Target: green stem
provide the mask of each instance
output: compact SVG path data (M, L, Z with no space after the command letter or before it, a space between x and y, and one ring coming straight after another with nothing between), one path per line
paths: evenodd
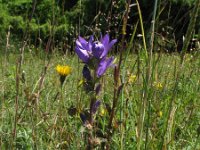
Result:
M188 47L193 34L194 29L197 17L198 17L198 12L200 8L200 0L196 0L196 2L194 6L194 9L192 13L191 18L186 34L185 39L182 50L181 55L182 53L181 58L181 63L182 65L184 61L184 57Z
M150 46L150 51L148 63L146 79L147 81L147 87L150 87L150 83L152 71L152 56L154 45L154 36L155 26L155 22L157 10L157 6L158 0L155 0L154 6L154 10L153 14L152 23L151 29L152 29L151 33ZM148 137L149 131L150 116L151 114L151 102L150 98L147 98L148 102L148 108L147 112L148 110L147 120L146 135L145 146L145 150L148 149L148 139L149 135ZM149 92L147 91L151 90L147 88L146 94L147 93Z

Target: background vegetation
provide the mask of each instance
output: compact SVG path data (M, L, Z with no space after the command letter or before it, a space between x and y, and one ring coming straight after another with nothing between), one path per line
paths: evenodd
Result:
M5 37L8 31L10 31L13 38L20 41L24 37L28 36L28 43L37 46L41 46L45 47L50 40L53 47L57 46L65 51L74 49L72 47L74 40L78 34L83 35L90 34L94 32L111 33L112 36L120 39L121 35L122 19L126 10L125 0L95 0L97 1L89 0L65 0L61 1L43 0L40 1L36 0L15 0L7 1L1 0L0 3L1 12L0 17L0 36L1 42L5 42ZM163 38L165 39L157 42L170 51L174 51L176 47L175 43L181 42L183 35L185 35L189 22L192 8L193 8L195 0L163 0L158 2L158 14L156 20L156 31L158 39ZM151 19L153 14L154 2L148 2L146 0L139 1L143 17L144 28L147 34L150 30ZM138 19L138 12L134 4L130 9L129 18L127 26L127 39ZM198 21L195 28L194 35L198 36L200 26ZM177 44L180 51L182 45ZM137 33L141 33L138 29ZM132 1L133 5L134 1Z

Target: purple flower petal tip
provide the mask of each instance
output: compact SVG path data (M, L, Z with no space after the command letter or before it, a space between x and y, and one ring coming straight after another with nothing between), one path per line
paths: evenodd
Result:
M88 62L89 58L89 53L85 50L78 46L76 46L75 49L75 51L79 57L83 62Z
M92 108L92 112L94 115L97 111L97 110L99 107L101 103L101 102L102 101L98 100L93 104Z
M107 59L105 58L101 60L97 69L96 72L98 78L101 77L112 64L114 59L114 57L111 57Z
M85 65L82 71L83 77L88 81L90 81L92 78L89 68L88 69L87 65Z
M99 84L97 85L96 85L95 89L96 95L100 95L99 94L101 90L102 86L103 85Z
M95 58L96 57L98 59L100 59L100 57L104 51L104 49L105 49L103 44L99 42L94 42L92 46L92 52Z
M86 122L87 118L85 114L81 113L80 112L80 117L84 125Z

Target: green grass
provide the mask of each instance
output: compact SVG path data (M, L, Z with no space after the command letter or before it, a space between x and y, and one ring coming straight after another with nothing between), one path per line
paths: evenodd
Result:
M48 60L43 56L39 56L34 53L26 52L20 76L18 99L16 138L14 138L13 134L16 106L15 102L16 96L16 63L18 58L18 54L10 54L6 60L1 54L0 75L0 95L1 99L0 104L1 108L0 113L0 149L45 149L83 149L86 147L85 132L86 131L78 114L89 107L89 95L84 92L83 87L78 83L82 78L81 73L83 64L79 62L77 56L54 54L51 55L50 60L44 80L41 88L39 87L41 75L44 70L44 66L48 64ZM183 68L179 66L180 58L179 54L154 54L153 57L159 62L153 61L153 68L152 81L148 90L148 99L152 102L145 116L141 149L144 149L147 124L149 129L148 136L148 149L200 149L197 129L200 125L200 67L200 56L197 52L196 54L187 54ZM146 67L145 62L141 57L139 71L138 70L137 55L131 53L126 60L125 73L124 77L125 81L123 91L120 97L122 101L118 102L117 111L113 122L114 132L111 139L111 149L136 149L137 145L138 125L137 121L139 116L141 102L143 98L143 92L147 89L144 87ZM96 129L101 133L100 140L104 141L107 131L106 129L108 124L109 112L105 105L111 106L113 97L114 82L113 79L113 69L110 68L102 80L103 85L103 89L99 97L102 103L96 117ZM59 76L55 69L57 64L68 65L72 67L72 74L67 76L62 90L60 87ZM132 83L127 83L129 74L138 75L136 81ZM74 115L71 115L72 109L69 108L75 108ZM147 119L147 113L150 113L149 122ZM106 111L105 115L101 115L102 110ZM162 87L157 87L158 83L161 83ZM26 80L23 81L22 73ZM39 95L38 104L36 101ZM38 90L42 91L38 95Z

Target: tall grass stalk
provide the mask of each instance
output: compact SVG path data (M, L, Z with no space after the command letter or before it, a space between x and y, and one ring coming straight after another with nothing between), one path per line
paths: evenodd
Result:
M19 97L19 88L20 88L19 86L20 82L19 84L20 80L19 73L20 66L20 62L18 61L16 64L16 89L15 104L15 115L14 119L13 134L12 132L13 136L13 140L12 138L10 146L11 145L12 145L12 149L14 149L15 144L14 143L16 142L17 132L16 134L17 126L18 112Z
M178 70L177 63L175 60L174 74L175 80L173 91L172 98L171 96L167 109L168 107L167 113L165 119L165 121L161 137L161 141L159 147L160 150L161 150L165 147L167 148L166 136L168 128L169 127L171 118L170 118L172 115L172 113L175 107L175 102L177 94L178 85L180 77L180 70Z
M9 41L10 43L10 31L11 25L10 27L9 25L8 30L6 37L6 44L5 51L5 55L4 59L6 60L4 60L5 62L6 67L7 65L8 52L10 45Z
M194 8L191 14L190 21L186 34L183 46L181 53L181 64L185 63L184 62L184 57L188 48L189 44L193 34L196 21L197 17L198 17L198 13L200 8L200 0L196 0L196 2L194 6Z
M27 23L25 34L23 39L22 46L20 49L20 55L18 59L16 65L17 63L16 68L16 88L15 105L15 115L14 120L13 135L13 139L11 144L12 146L13 149L14 147L14 141L16 144L17 131L16 133L17 128L18 116L18 111L19 99L20 83L20 79L21 69L24 58L24 50L27 44L27 40L29 27L29 24L31 20L35 10L36 4L37 1L35 0L33 1L32 10L32 11Z
M136 0L137 8L139 14L139 18L141 30L142 34L141 32L142 36L143 45L145 56L145 60L148 60L148 55L146 42L144 28L143 23L142 14L138 0Z
M121 97L120 114L120 119L122 123L120 127L121 132L120 143L120 149L123 150L124 148L123 149L124 141L124 129L125 121L127 120L123 120L124 118L124 114L123 112L125 108L124 105L124 96L123 89L125 88L122 88L121 91ZM129 0L126 5L126 10L125 15L123 20L122 33L122 37L123 35L122 40L122 48L120 52L120 61L122 60L122 50L125 51L125 46L124 46L126 31L127 24L129 12L130 10L129 5L130 7L131 0ZM130 50L132 45L136 30L136 29L135 27L129 44L129 45L126 50L127 55L126 56L124 62L125 64L127 60L127 56L130 52ZM124 85L125 81L124 79L125 75L125 68L123 68L123 63L122 66L122 85ZM118 68L120 71L120 67L122 62L120 62L119 61Z
M152 63L153 59L152 61L153 52L154 44L154 40L155 24L156 20L157 8L158 0L155 0L154 7L152 22L150 23L152 23L151 27L151 31L150 46L150 50L148 60L148 64L146 77L147 85L147 89L146 93L149 93L149 88L153 85L149 82L151 82L151 75L153 74ZM148 96L147 100L148 98L148 112L147 119L146 132L145 149L148 149L148 145L149 129L150 120L151 112L151 100Z
M124 62L122 66L122 82L123 84L127 81L125 81L126 73L126 68L128 56L130 55L130 52L133 45L133 42L137 28L138 24L138 21L134 27L133 33L132 34L131 39L126 50L126 55L124 59ZM123 122L121 126L121 138L120 142L121 146L121 149L123 149L124 141L124 136L123 123L124 125L126 120L122 120L124 119L124 115L123 112L125 108L124 105L124 87L122 90L121 97L120 114L120 120Z
M114 87L113 100L111 112L109 119L108 128L108 134L107 138L108 142L107 141L106 149L110 149L110 143L111 137L114 131L112 125L114 117L116 114L116 109L118 105L118 101L121 94L121 92L123 88L123 83L120 83L120 74L121 68L123 57L124 52L126 47L125 46L125 39L127 23L129 11L129 7L131 2L131 0L128 0L126 4L126 11L123 19L122 34L121 48L119 54L120 52L119 62L117 66L115 67L114 74ZM123 132L122 132L121 139L121 149L123 149ZM122 94L122 100L121 98L122 104L124 100ZM122 128L124 127L121 127L122 130L123 130Z
M148 82L148 77L149 79L148 75L149 75L147 71L147 81L144 80L144 84L143 82L144 87L143 92L141 98L141 102L139 107L140 111L138 120L137 132L138 130L137 145L137 149L140 150L141 148L143 136L143 130L145 115L146 108L147 102L148 90L147 92ZM138 0L136 0L137 5L137 9L139 14L140 27L142 32L142 37L144 53L145 57L145 61L146 65L149 65L148 64L148 54L146 44L145 35L144 31L142 15L140 7ZM139 59L140 61L140 57L139 55ZM145 66L147 67L148 70L148 66Z
M8 52L10 45L9 40L10 42L10 27L9 25L8 30L6 37L6 44L5 46L4 59L1 54L0 58L1 62L1 68L0 66L1 70L1 73L4 74L5 74L6 70L5 68L7 68L8 64L8 58L9 58L8 56L9 52ZM5 87L3 86L1 87L1 91L0 95L2 94L1 109L2 113L3 112L3 108L5 100ZM5 82L6 80L4 76L3 75L2 82ZM2 142L2 136L0 136L0 146ZM3 123L3 115L1 115L1 119L0 119Z

